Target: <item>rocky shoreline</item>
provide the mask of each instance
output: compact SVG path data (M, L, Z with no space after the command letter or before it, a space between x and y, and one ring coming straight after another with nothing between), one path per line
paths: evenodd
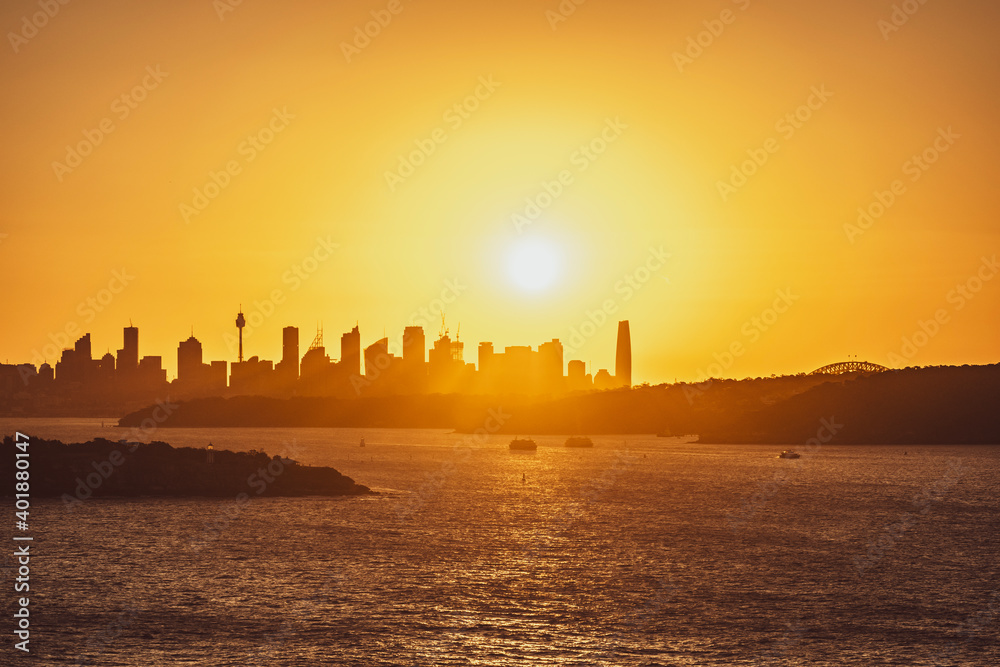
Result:
M188 447L175 448L164 442L147 443L110 440L99 438L83 443L66 444L59 441L29 437L30 494L33 498L60 497L71 503L94 497L234 497L239 495L277 497L308 496L352 496L374 494L371 490L332 468L304 466L292 460L259 452L212 451ZM15 444L13 436L5 436L1 447L0 474L5 481L2 496L15 497L14 478Z

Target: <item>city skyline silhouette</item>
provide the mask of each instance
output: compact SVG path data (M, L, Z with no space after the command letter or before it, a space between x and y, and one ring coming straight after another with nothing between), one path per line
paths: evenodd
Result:
M485 393L558 394L567 392L631 386L631 340L627 321L619 322L614 369L590 372L584 360L564 358L564 347L557 338L538 345L536 351L529 346L507 346L495 352L492 342L484 341L478 345L476 362L468 361L457 330L453 339L442 315L440 330L430 346L422 326L407 326L400 347L392 349L386 336L363 347L358 325L340 337L339 356L327 354L321 324L305 352L300 354L301 335L298 327L286 326L282 329L280 361L275 362L255 353L244 356L243 328L252 323L240 309L235 320L237 351L235 360L205 361L201 342L192 334L176 346L176 375L170 378L160 355L139 353L139 328L131 323L122 330L123 348L95 357L89 331L61 350L57 362L2 364L4 393L16 394L18 383L23 388L53 387L86 395L97 388L160 396L169 388L175 398L234 395L359 397L363 395L406 395L430 393ZM21 381L12 385L15 372Z
M32 316L3 332L3 359L28 361L68 328L113 341L128 318L145 324L145 340L175 374L172 350L193 325L209 359L230 358L230 303L269 317L244 331L247 345L278 339L284 324L324 321L328 330L401 331L418 317L431 333L442 308L468 339L509 345L568 338L595 312L632 323L636 382L693 381L737 342L745 349L727 372L739 377L795 373L856 354L884 366L993 363L1000 355L993 332L998 322L996 201L987 178L996 154L992 111L997 99L991 4L979 3L900 14L853 0L840 10L784 3L771 13L743 0L713 8L632 1L609 7L552 7L516 0L505 7L407 8L387 20L381 8L348 3L341 11L297 2L289 9L180 4L162 32L149 29L138 9L121 13L102 1L75 10L95 32L83 36L68 9L38 23L16 5L4 6L10 64L0 76L13 98L28 101L11 115L6 199L0 211L0 260L43 270L11 272L0 297L4 312ZM606 325L580 354L597 368L613 369L616 331ZM778 290L796 297L793 304L765 328L752 324L773 309ZM922 336L933 321L940 331L908 357L900 352ZM910 63L920 76L900 76L899 64ZM257 44L274 45L266 67ZM929 23L952 48L940 49ZM438 35L438 41L416 42L416 34Z
M733 0L506 0L502 3L429 0L143 0L12 0L0 3L4 152L0 206L0 473L10 548L0 558L7 587L0 663L272 665L752 665L1000 665L997 503L1000 456L1000 221L996 159L1000 149L1000 2Z

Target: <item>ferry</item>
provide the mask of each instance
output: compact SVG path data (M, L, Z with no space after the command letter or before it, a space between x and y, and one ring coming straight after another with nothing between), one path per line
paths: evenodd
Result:
M509 445L510 450L533 451L537 449L536 443L531 439L527 439L514 438Z
M589 437L581 436L573 436L568 438L565 442L565 447L593 447L594 445L592 441Z

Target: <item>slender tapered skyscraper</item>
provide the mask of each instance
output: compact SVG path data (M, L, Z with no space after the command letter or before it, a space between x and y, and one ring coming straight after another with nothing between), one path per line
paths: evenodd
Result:
M629 321L619 321L616 354L615 377L618 384L622 386L631 387L632 383L631 346L630 338Z

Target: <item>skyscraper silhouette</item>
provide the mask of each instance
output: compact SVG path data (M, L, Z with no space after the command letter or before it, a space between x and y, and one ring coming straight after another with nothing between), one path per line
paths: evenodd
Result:
M299 332L298 327L288 326L283 328L282 347L282 356L281 365L292 379L297 379L299 374Z
M195 384L200 382L202 373L203 357L203 351L201 343L192 335L186 341L182 341L178 346L177 355L177 379L182 382Z
M619 321L616 352L615 379L620 386L632 387L631 352L629 321Z
M403 342L403 355L404 363L410 366L420 366L426 362L426 343L423 328L419 326L409 326L404 329Z
M138 345L138 328L131 325L123 329L123 348L118 351L118 355L116 367L119 375L125 376L136 371L139 362Z
M341 358L340 362L343 367L344 377L357 376L361 375L361 340L358 326L355 326L352 331L342 335L341 340Z

